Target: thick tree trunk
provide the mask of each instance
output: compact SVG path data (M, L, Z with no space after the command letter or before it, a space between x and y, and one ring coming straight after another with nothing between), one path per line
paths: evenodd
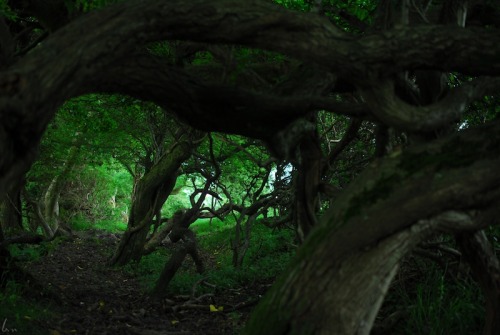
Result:
M175 220L173 219L169 220L166 220L164 225L160 230L153 234L153 236L149 239L148 240L144 247L144 255L150 254L151 253L155 251L157 247L161 244L172 230L174 226L173 221Z
M65 186L67 180L79 157L80 151L80 139L77 137L74 141L76 144L71 147L69 151L68 156L60 173L53 177L40 202L42 206L37 205L36 207L37 213L42 222L42 225L46 234L51 234L46 237L52 238L55 234L60 233L67 235L71 234L71 229L66 224L59 221L59 201L60 195Z
M423 232L416 237L413 232L414 227L382 241L367 252L356 252L336 262L325 261L332 255L325 240L315 251L313 258L309 261L302 260L296 263L291 273L279 281L272 290L259 305L259 309L254 313L245 331L246 334L286 334L290 335L317 334L369 334L375 318L391 281L397 270L399 261L411 247L415 246L424 234L426 228L422 225L417 228ZM291 286L301 289L290 290Z
M260 213L255 213L250 215L246 218L244 230L243 232L242 221L247 215L247 211L243 210L240 214L240 216L237 220L235 227L235 233L234 240L231 241L231 247L233 251L233 258L232 263L235 268L240 268L243 264L244 259L248 250L250 246L250 242L252 227L257 217Z
M40 203L36 202L33 202L32 207L33 205L34 214L38 223L40 224L42 228L45 235L46 236L50 238L54 236L55 232L48 223L45 218L41 208Z
M166 155L148 172L144 175L138 183L131 208L129 218L128 227L121 240L119 247L111 261L111 265L124 265L133 260L139 261L145 252L144 248L149 231L155 215L161 208L175 186L178 170L182 163L189 158L192 152L193 144L192 140L199 137L195 133L194 137L183 139L174 145ZM185 134L186 137L193 136Z
M171 175L162 176L157 174L158 179L154 180L149 174L145 175L138 184L129 216L128 227L122 238L118 249L111 262L111 265L124 265L131 261L139 261L142 257L144 253L144 248L149 231L155 215L162 206L170 194L175 185L177 175L176 171L181 164L174 164L168 171Z
M493 335L500 334L500 263L495 253L494 249L488 240L483 230L476 232L465 232L457 235L457 241L464 256L470 265L474 276L481 287L486 301L486 317L485 326L483 330L483 335Z
M174 253L169 260L165 265L153 291L153 296L160 298L164 297L166 294L170 283L177 271L181 266L188 253L189 246L181 246Z
M319 143L317 131L313 131L305 135L299 146L299 157L300 165L297 172L297 179L294 186L296 190L295 205L293 208L293 215L297 232L298 240L302 243L317 223L317 214L319 207L319 185L321 181L321 172L323 161L322 162L323 155Z
M23 230L22 219L22 208L21 195L20 191L13 191L7 193L4 197L0 204L0 210L1 216L0 218L2 227L6 233L14 232Z
M54 177L48 187L46 191L42 200L43 206L43 217L42 215L43 220L50 229L53 235L59 230L59 201L60 193L64 185L63 174L61 174Z
M172 233L173 237L172 238L174 243L181 239L184 241L174 253L166 264L157 282L153 291L153 295L158 298L164 297L168 292L168 287L171 281L181 266L186 256L189 254L195 263L198 273L202 273L206 271L198 251L198 247L195 234L188 228L176 227Z
M428 234L440 230L474 229L485 223L480 220L463 220L459 214L440 214L450 209L463 210L473 208L485 208L497 206L500 198L499 152L500 136L500 121L487 127L461 132L448 138L423 146L411 148L403 153L375 162L349 186L331 209L322 217L321 222L312 232L299 251L294 262L259 305L247 326L246 334L368 334L376 314L400 259ZM428 221L418 220L434 217ZM490 148L483 151L477 148Z
M445 26L398 27L383 32L352 36L332 25L328 18L305 13L290 12L264 1L172 1L143 0L122 2L88 14L60 29L0 75L0 194L11 189L27 171L36 154L34 149L57 108L69 98L99 88L104 91L126 93L173 107L179 115L204 129L232 132L259 138L279 130L280 125L310 110L325 108L334 111L342 110L338 104L318 104L316 97L297 100L271 97L230 89L207 88L179 72L169 77L173 71L146 57L126 57L152 41L187 39L209 43L234 43L277 51L302 60L322 64L361 88L369 85L367 79L381 77L389 78L409 69L437 69L475 76L500 74L498 29L475 27L468 29ZM297 320L308 322L309 315L294 312L294 306L287 303L287 296L302 295L307 306L315 299L324 307L323 316L335 315L345 306L340 298L329 305L320 303L344 287L324 286L321 295L307 296L307 285L314 286L329 276L342 283L342 271L337 271L344 260L354 257L370 244L387 241L406 230L422 217L430 217L450 208L466 209L477 206L483 208L498 195L499 127L481 129L486 135L468 132L473 141L463 136L458 141L427 147L422 151L405 152L402 157L374 163L334 206L307 240L288 281L282 279L284 296L283 308L289 313L272 325L266 318L274 314L276 305L271 298L262 322L292 332L291 324ZM480 96L471 89L458 90L466 99L449 98L457 103L453 106L445 103L429 108L401 108L400 100L390 99L394 90L389 85L375 93L380 99L363 96L373 106L367 114L401 129L433 131L436 125L457 120L472 98ZM294 281L296 271L317 271L308 265L317 262L324 273L305 273L312 282ZM343 324L360 324L347 315ZM141 221L133 221L136 229L142 229ZM386 268L385 278L389 278L393 270ZM451 118L443 115L438 111L451 112ZM322 255L329 267L320 264Z
M59 106L69 98L89 92L95 92L96 86L102 91L127 93L176 108L179 115L208 128L250 135L262 138L263 130L268 134L276 131L276 126L290 119L290 109L296 105L295 113L301 114L311 102L301 101L302 107L295 104L279 109L267 106L253 96L243 104L237 97L230 105L227 92L206 91L203 98L179 84L180 77L170 81L165 79L171 71L140 61L134 64L135 57L127 64L126 57L150 42L162 40L189 39L206 43L232 43L277 51L307 62L316 62L361 85L365 85L367 77L384 74L388 77L410 68L430 67L448 71L460 71L472 75L496 75L500 73L500 64L495 57L500 49L498 32L490 27L473 29L445 26L423 26L398 28L390 32L390 38L383 34L371 34L360 38L349 36L343 29L335 28L326 17L284 10L265 1L237 2L228 0L209 3L200 0L159 2L155 0L122 2L87 14L58 30L6 70L0 77L2 120L11 120L0 127L0 193L11 188L28 170L36 155L34 148L39 142L44 131ZM234 24L234 17L239 17L237 29ZM280 102L285 99L275 99L268 102ZM454 41L454 47L450 47L449 41ZM316 105L313 109L326 108ZM244 118L250 122L239 122ZM213 93L219 93L216 100Z

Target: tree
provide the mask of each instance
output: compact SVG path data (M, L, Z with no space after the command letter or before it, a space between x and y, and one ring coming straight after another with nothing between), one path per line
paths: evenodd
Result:
M135 188L134 197L131 208L127 230L122 238L119 248L111 261L112 265L123 265L132 260L140 260L143 254L147 236L153 223L153 219L156 215L158 221L162 220L159 214L163 205L175 186L176 181L181 164L190 157L193 148L195 148L203 137L199 132L193 131L184 131L179 137L161 157L156 164L151 167L138 182Z
M108 143L103 146L111 151L114 158L119 161L130 174L133 180L133 188L130 210L128 214L128 227L111 262L114 265L123 265L132 260L140 260L143 254L149 231L155 217L157 222L161 222L161 209L174 187L182 164L190 157L193 151L203 139L204 134L188 128L175 122L160 108L152 104L117 96L102 97L101 105L95 115L99 120L101 127L109 123L110 132L97 131L93 142L100 143Z
M263 140L279 160L294 160L299 145L299 180L312 181L313 188L303 189L304 197L296 199L295 206L308 210L298 221L311 228L295 260L258 307L246 330L250 334L368 334L400 259L428 234L438 231L469 231L459 237L470 259L484 259L484 266L473 267L485 284L488 318L484 333L500 333L498 302L498 264L487 250L487 240L474 232L497 222L500 197L499 153L500 143L498 113L485 119L485 125L475 126L461 122L471 103L491 99L500 86L498 3L487 1L444 0L438 3L419 1L380 1L374 10L353 12L334 1L312 2L279 1L302 10L297 12L263 0L244 1L125 1L82 15L69 11L65 1L51 1L63 16L54 21L44 9L33 5L35 1L26 0L16 9L19 17L36 17L43 32L33 30L44 42L32 45L13 36L23 21L5 15L0 21L2 65L0 80L0 191L4 194L18 186L35 156L35 148L58 107L69 98L91 92L118 92L154 102L194 127L206 131L233 133ZM359 126L355 120L376 123L378 131L374 141L376 156L314 224L319 192L325 168L315 141L315 113L320 110L351 117L353 133ZM149 51L152 42L165 41L177 42L177 52L208 50L207 44L239 45L278 52L297 61L274 63L274 81L254 67L253 71L267 84L252 88L235 82L201 80L195 69ZM391 133L406 139L398 149L391 149ZM235 71L235 64L227 60L223 69Z
M102 110L111 108L103 104L103 96L93 96L73 99L65 104L59 111L56 118L52 121L44 135L39 150L38 158L26 176L26 184L22 192L26 205L26 211L30 230L35 231L37 227L41 226L47 238L52 238L56 233L71 234L71 229L68 224L74 215L79 214L86 215L90 219L103 214L104 210L96 210L100 207L91 200L101 196L100 202L106 203L108 199L102 199L106 191L94 192L89 188L99 179L94 177L89 183L82 177L82 172L111 161L110 152L115 156L118 148L122 148L125 137L122 130L115 129L110 113L104 114ZM75 178L76 173L81 176Z
M0 203L0 212L2 215L0 222L2 225L4 230L9 231L17 231L22 230L22 209L20 193L18 190L14 192L10 192L6 194Z

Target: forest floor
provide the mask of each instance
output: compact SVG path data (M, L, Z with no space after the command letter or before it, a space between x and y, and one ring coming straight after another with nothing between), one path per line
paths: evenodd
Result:
M163 299L157 299L148 295L139 279L130 272L122 268L114 268L106 265L119 240L116 235L108 233L96 234L95 231L82 233L76 237L64 240L46 255L35 261L24 263L24 267L48 292L36 300L49 308L52 316L42 321L37 321L44 334L104 334L114 335L125 334L148 335L173 334L238 334L258 299L269 288L269 283L256 283L243 287L222 290L215 288L213 294L187 296L173 295ZM223 306L223 310L212 311L220 307Z

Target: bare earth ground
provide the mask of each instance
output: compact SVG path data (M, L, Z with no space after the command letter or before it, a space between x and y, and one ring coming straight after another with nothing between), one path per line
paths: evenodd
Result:
M118 238L112 234L100 234L96 236L93 231L62 242L57 248L35 262L25 264L25 268L45 287L54 294L45 296L40 302L51 304L50 309L55 311L56 316L40 325L50 334L87 334L112 335L127 334L144 335L177 334L238 334L257 300L269 286L268 283L255 283L246 287L230 290L216 290L213 296L200 297L172 296L161 300L150 297L144 290L137 279L130 273L118 268L112 268L105 265L118 242ZM211 312L209 305L224 306L224 312Z

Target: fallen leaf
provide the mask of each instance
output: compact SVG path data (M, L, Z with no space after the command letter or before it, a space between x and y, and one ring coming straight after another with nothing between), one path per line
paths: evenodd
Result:
M216 307L216 306L211 304L209 307L211 312L222 312L223 310L223 306Z

